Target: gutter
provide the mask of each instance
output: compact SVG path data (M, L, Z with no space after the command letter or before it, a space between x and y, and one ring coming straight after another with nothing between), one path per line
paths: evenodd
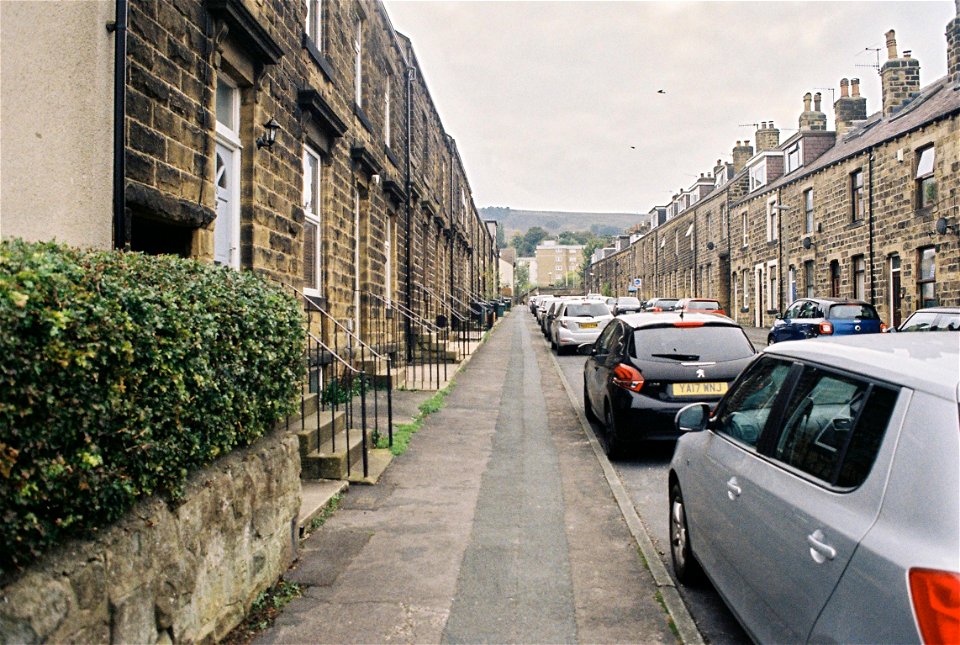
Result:
M115 0L116 4L115 22L107 25L107 31L115 34L114 71L114 89L113 178L113 195L112 204L114 249L130 250L130 229L126 211L125 186L125 122L127 35L127 16L128 0Z

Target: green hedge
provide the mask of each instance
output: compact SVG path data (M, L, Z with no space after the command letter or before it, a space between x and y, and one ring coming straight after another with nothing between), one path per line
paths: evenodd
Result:
M14 240L0 243L0 545L0 573L9 573L36 558L44 549L72 535L87 533L120 517L137 499L156 493L176 500L189 472L264 434L294 408L302 376L304 332L302 312L295 299L251 272L238 272L189 260L129 253L80 251L51 243L32 244Z

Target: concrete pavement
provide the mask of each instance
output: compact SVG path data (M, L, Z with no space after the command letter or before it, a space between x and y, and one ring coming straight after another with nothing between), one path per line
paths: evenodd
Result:
M637 554L637 547L545 346L534 342L519 310L507 316L459 374L442 410L428 417L406 453L394 461L377 486L350 488L339 511L304 542L299 562L284 578L305 585L304 596L290 603L272 628L258 638L258 643L377 642L676 642L652 577Z

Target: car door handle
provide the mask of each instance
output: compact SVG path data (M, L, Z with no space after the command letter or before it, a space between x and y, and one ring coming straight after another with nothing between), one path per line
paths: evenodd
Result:
M824 541L825 537L821 529L817 529L811 534L807 536L807 541L810 546L810 554L812 559L818 564L822 564L827 560L832 560L836 557L837 553L836 549Z
M730 500L734 500L741 495L742 491L735 476L726 483L728 491L727 495Z

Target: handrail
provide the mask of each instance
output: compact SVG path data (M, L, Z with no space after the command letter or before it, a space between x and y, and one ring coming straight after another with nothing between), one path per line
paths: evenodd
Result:
M356 374L361 374L362 372L348 363L333 350L314 335L308 331L308 337L312 339L320 347L326 351L342 365Z
M370 346L361 339L358 335L351 331L334 317L321 307L319 303L313 300L312 297L298 290L291 285L284 285L287 286L306 300L319 312L330 319L334 325L346 333L349 337L354 339L359 343L360 347L368 350L377 358L386 360L386 357L378 353Z
M472 313L476 314L482 312L482 310L476 310L473 305L474 304L469 304L461 300L452 294L449 294L451 298L461 305L469 308Z
M403 304L396 301L389 302L381 296L372 292L367 293L387 305L395 308L404 316L408 319L431 332L438 333L442 330L438 327L432 323L403 305Z
M441 297L424 285L416 284L421 289L442 307L446 309L461 322L466 321L466 317L461 315L451 307L446 304Z

